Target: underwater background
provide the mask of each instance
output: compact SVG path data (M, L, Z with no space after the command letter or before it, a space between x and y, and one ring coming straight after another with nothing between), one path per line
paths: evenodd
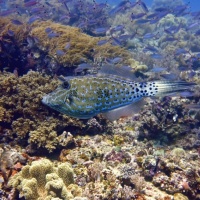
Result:
M179 0L127 0L121 1L107 0L0 0L0 200L141 200L200 200L200 126L200 0L187 1Z

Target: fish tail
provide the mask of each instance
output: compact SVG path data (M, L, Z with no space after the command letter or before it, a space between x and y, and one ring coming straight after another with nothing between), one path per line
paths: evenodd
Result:
M156 82L152 82L152 89L155 93L156 94L151 93L149 94L153 94L149 96L162 96L171 94L179 92L182 92L186 90L190 90L192 86L197 85L194 83L182 81L154 81Z

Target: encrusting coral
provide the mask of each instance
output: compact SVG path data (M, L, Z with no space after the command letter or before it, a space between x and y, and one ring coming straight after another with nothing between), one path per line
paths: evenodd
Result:
M20 193L26 200L49 200L54 198L59 199L65 200L72 199L76 196L81 196L82 192L78 186L74 184L74 177L73 179L74 174L73 170L70 165L71 164L65 163L61 163L56 167L50 160L46 159L40 159L42 160L33 161L31 165L27 165L22 168L22 171L13 176L9 181L8 185L13 187L17 189Z
M15 138L15 142L18 142L29 139L29 144L44 148L51 152L60 145L61 145L60 140L60 136L64 130L69 130L66 127L70 128L75 127L80 130L84 125L80 120L70 118L64 115L62 115L50 110L45 106L41 102L43 95L53 90L58 86L59 82L49 76L44 76L37 72L30 71L29 73L21 77L17 77L13 74L9 73L0 73L0 83L1 87L0 94L0 128L4 135L9 139Z

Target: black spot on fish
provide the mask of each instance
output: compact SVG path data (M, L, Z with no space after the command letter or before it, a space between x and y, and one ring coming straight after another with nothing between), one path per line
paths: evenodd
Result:
M62 84L62 87L66 89L69 89L70 87L70 83L68 81L64 81Z

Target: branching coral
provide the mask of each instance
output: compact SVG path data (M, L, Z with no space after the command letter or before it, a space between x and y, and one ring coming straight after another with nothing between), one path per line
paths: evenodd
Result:
M27 200L39 200L43 199L48 200L53 198L57 198L65 200L71 199L75 196L81 195L81 190L78 186L73 184L74 182L74 173L72 169L68 163L58 164L58 167L54 167L54 164L50 160L46 159L42 159L37 161L33 161L31 165L27 165L21 169L23 170L11 178L8 184L13 187L17 189L23 197ZM73 191L73 188L77 188L77 192L73 192L73 196L71 190Z

